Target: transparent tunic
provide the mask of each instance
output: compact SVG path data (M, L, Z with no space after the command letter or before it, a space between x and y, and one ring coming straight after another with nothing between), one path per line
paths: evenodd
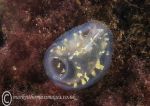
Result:
M72 29L66 32L58 38L54 42L47 50L44 57L44 66L46 73L48 76L55 84L63 89L68 90L77 90L85 88L91 86L100 80L107 72L110 66L112 54L112 45L113 41L112 36L113 38L112 32L108 29L106 25L101 22L94 20L87 22Z

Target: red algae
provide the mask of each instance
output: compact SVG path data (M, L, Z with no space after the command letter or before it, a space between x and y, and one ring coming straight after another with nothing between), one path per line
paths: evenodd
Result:
M24 100L13 100L12 105L32 106L33 105L70 105L76 106L93 105L105 105L114 106L118 105L123 106L143 105L145 106L149 105L150 82L148 63L149 55L148 50L149 44L148 31L149 27L148 14L148 0L100 0L61 0L63 1L57 0L54 1L50 0L5 0L5 11L0 19L1 25L0 25L3 36L0 33L0 38L5 39L0 47L0 96L4 91L9 90L14 95L32 95L30 94L39 95L64 95L68 96L73 95L78 98L76 101L72 100L37 100L39 99L31 100L30 99ZM106 23L112 31L114 35L114 45L113 43L114 52L110 69L108 74L104 78L104 79L95 85L85 90L67 92L54 85L48 78L44 70L43 63L43 57L45 52L49 45L63 33L68 30L87 21L90 19L94 19L102 21Z

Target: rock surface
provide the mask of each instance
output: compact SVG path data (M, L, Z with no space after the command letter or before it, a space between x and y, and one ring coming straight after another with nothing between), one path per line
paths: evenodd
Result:
M77 100L40 100L36 99L20 100L13 100L12 105L33 106L42 105L67 106L85 106L89 105L112 106L120 105L118 106L148 106L150 103L149 99L150 85L149 58L149 51L148 51L150 39L148 38L150 25L148 20L149 6L149 0L54 0L5 0L4 12L3 17L1 20L2 24L2 30L3 36L0 34L0 39L2 38L7 40L3 40L0 46L0 95L3 91L8 90L15 95L60 95L68 95L66 96L74 95ZM113 43L114 52L111 66L107 75L98 83L90 88L79 91L73 91L67 92L54 85L48 78L44 70L43 63L43 57L46 50L62 33L76 26L84 23L90 19L102 21L112 30L114 37L114 45Z

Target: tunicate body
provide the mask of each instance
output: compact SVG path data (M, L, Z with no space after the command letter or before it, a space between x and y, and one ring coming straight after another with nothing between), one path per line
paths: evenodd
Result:
M93 20L95 21L89 21L70 30L66 32L58 38L54 42L47 50L44 57L44 65L46 73L48 76L55 84L63 89L68 90L77 90L81 89L86 88L94 84L105 75L107 71L110 66L112 54L112 33L106 26L106 25L98 21Z

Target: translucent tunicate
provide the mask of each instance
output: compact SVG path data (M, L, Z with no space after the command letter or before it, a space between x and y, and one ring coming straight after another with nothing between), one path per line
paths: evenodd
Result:
M110 65L112 52L112 34L110 30L106 27L106 25L98 21L88 21L88 22L78 26L66 32L57 39L47 50L45 54L44 61L44 66L47 74L50 79L57 85L62 88L67 90L82 89L90 86L97 82L98 80L104 76L108 69Z

